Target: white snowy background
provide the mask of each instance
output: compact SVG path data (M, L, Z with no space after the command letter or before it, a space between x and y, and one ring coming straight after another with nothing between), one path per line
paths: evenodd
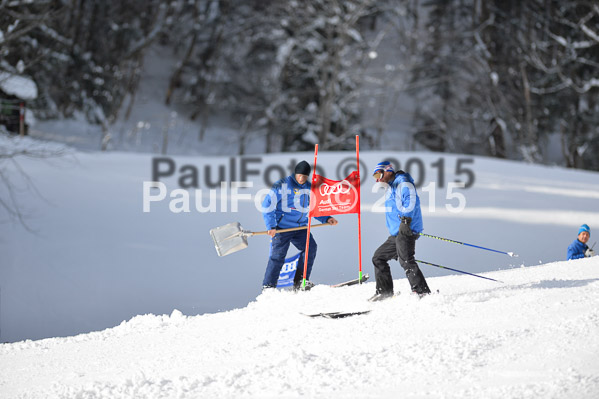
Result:
M372 212L383 191L372 193L371 166L383 158L396 158L404 168L410 159L422 160L423 187L420 191L426 233L520 254L517 258L422 237L417 244L417 258L504 281L499 283L421 265L432 289L441 292L421 300L409 295L408 283L397 261L391 264L397 290L403 294L385 303L371 304L365 300L375 292L374 282L336 290L325 286L358 276L357 216L339 216L339 226L313 230L319 249L311 280L322 285L307 293L275 292L261 295L261 284L268 254L268 238L251 237L249 248L226 257L218 257L208 232L211 228L234 221L255 232L265 228L253 200L240 200L238 212L231 212L231 201L220 202L224 192L216 190L217 212L201 213L194 208L197 196L207 205L211 195L205 183L205 167L209 165L215 182L219 166L239 180L242 158L221 156L172 156L178 169L187 164L198 168L201 193L190 190L190 212L172 213L169 199L151 204L151 212L143 213L143 182L151 180L153 154L103 153L67 149L64 157L47 159L18 158L18 164L5 164L7 173L19 189L15 191L33 234L18 224L0 224L0 334L5 344L0 345L0 396L4 398L39 397L378 397L524 397L595 398L599 392L599 310L599 258L565 262L566 249L582 223L591 225L591 244L595 241L599 224L599 177L597 173L450 154L386 152L363 152L362 242L364 271L374 276L370 255L387 237L383 213ZM254 186L241 192L251 195L267 187L263 179L269 165L286 167L304 158L312 163L313 153L245 156ZM461 201L448 197L448 182L467 179L467 173L455 174L459 159L472 159L461 166L472 170L475 180L471 188L460 190L466 207L460 212L451 212ZM339 178L355 153L320 153L318 163L328 178ZM372 309L371 314L340 320L310 319L300 313ZM48 144L1 137L4 148ZM180 172L164 180L170 193L179 187ZM428 185L439 181L439 160L443 161L443 186ZM419 179L418 161L412 161L412 174Z

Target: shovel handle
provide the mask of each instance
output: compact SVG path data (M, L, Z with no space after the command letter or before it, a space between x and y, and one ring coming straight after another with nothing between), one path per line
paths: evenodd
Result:
M300 226L302 227L298 227L283 229L277 230L277 234L280 233L294 231L301 230L305 230L309 227L307 226ZM248 235L252 235L250 236L257 235L267 235L269 231L261 231L259 232L248 232L247 236ZM332 226L331 224L327 223L323 223L321 224L316 224L311 226L311 228L314 228L324 226Z

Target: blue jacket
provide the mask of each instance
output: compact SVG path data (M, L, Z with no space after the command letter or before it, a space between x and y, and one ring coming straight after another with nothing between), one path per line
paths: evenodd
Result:
M310 195L311 183L307 182L301 185L295 180L294 176L289 176L276 182L264 199L262 205L263 216L267 230L278 228L283 229L308 225L308 219ZM324 223L329 219L329 215L315 218Z
M394 180L390 183L390 187L386 192L385 208L387 209L386 214L386 222L390 235L397 236L401 220L400 217L404 216L412 218L411 227L413 233L418 234L423 231L423 225L420 204L420 200L415 188L413 178L407 173L401 173L397 172Z
M567 260L584 258L585 257L585 253L588 248L588 246L577 239L576 239L568 246L567 255Z

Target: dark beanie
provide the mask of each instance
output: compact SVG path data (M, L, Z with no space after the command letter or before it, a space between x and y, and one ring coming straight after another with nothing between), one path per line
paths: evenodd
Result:
M311 168L309 164L305 161L300 161L295 167L295 174L308 175L310 174L311 170Z

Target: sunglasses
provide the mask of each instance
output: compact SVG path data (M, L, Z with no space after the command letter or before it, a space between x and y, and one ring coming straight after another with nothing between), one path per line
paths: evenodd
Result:
M376 180L377 178L377 180L382 178L384 174L384 171L383 170L380 170L376 171L373 175L373 176Z

